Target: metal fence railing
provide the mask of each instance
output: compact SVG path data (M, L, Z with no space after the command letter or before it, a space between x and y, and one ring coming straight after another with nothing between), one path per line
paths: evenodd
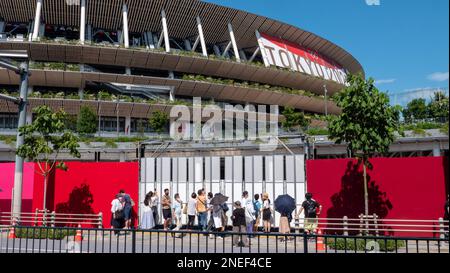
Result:
M441 218L434 220L406 219L381 219L376 214L366 216L361 214L358 218L349 218L345 216L341 218L315 218L316 224L324 233L329 234L355 235L368 234L377 236L382 235L390 236L395 235L419 234L424 237L443 237L448 227L449 222ZM294 222L295 224L295 229L301 231L303 229L307 219L301 218Z
M41 210L36 209L35 212L23 212L19 215L15 215L10 212L0 212L0 225L11 225L34 226L53 226L51 227L60 226L71 226L75 227L79 225L102 228L103 226L103 216L101 212L97 214L84 214L64 213L60 213Z
M158 230L136 230L85 228L13 226L0 231L0 253L371 253L375 252L388 253L449 253L448 238L395 237L383 236L330 235L299 233L257 233L224 232L218 233L187 230L172 231Z

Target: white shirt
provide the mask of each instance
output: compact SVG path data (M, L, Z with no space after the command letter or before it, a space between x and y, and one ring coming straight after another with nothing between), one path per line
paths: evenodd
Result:
M111 203L112 207L111 208L111 212L114 213L119 210L123 209L122 203L116 198L117 199L114 199Z
M263 208L267 209L270 208L270 204L268 200L265 200L263 204Z
M151 196L150 203L150 207L158 206L159 201L159 197L157 196L153 196L152 198Z
M187 214L193 216L191 215L196 215L196 206L197 200L195 199L190 198L188 202L187 209Z

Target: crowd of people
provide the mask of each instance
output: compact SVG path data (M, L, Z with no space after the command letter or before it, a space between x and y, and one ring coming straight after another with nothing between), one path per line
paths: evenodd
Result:
M160 197L156 190L147 193L141 207L141 218L139 222L140 229L154 229L160 221L159 206L161 207L162 217L161 222L164 230L179 231L182 227L182 219L185 214L187 224L185 229L190 230L195 229L208 232L211 237L223 238L229 220L227 214L230 209L227 203L228 198L220 193L206 193L205 188L192 193L186 203L181 200L179 193L175 193L172 200L169 189L164 189L164 194ZM231 214L232 232L247 233L247 236L235 236L233 244L247 246L249 238L254 232L258 232L262 222L262 232L269 233L274 225L274 207L268 193L256 194L252 197L244 190L241 200L234 201ZM297 212L285 213L280 213L279 232L287 234L291 232L290 224L294 216L297 221L303 211L305 216L304 228L306 232L313 233L317 230L318 219L323 207L313 199L311 193L307 193L301 207ZM116 229L131 229L131 212L134 202L128 194L121 190L111 204L112 217L111 226ZM177 238L183 235L178 233ZM197 226L194 225L197 218Z

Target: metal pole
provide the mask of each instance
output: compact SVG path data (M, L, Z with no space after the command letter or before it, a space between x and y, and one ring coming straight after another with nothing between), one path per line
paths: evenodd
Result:
M22 193L23 171L23 165L24 159L16 154L15 161L14 189L13 204L12 211L15 218L16 216L16 222L20 221L20 217L22 201ZM28 85L28 61L20 63L20 93L19 112L18 129L27 123L26 122L26 116ZM18 130L17 133L16 148L17 152L18 148L24 144L24 136L20 134Z
M327 89L326 85L323 85L324 89L324 93L325 109L325 114L327 117Z

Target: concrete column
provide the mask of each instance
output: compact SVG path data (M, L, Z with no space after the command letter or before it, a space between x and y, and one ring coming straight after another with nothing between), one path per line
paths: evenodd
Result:
M4 31L5 23L5 22L0 20L0 32L3 32Z
M42 4L43 0L37 0L36 5L35 17L34 22L33 32L32 37L32 41L37 40L39 32L40 21L41 17Z
M247 57L244 51L243 50L239 50L239 54L241 59L245 61L247 61Z
M79 88L78 90L78 94L80 98L80 100L82 100L84 96L84 89L83 88Z
M93 38L92 29L92 25L88 24L86 28L87 34L86 41L90 42L89 43L91 42Z
M233 48L234 54L237 62L239 62L241 61L240 57L239 52L236 41L234 34L234 32L231 23L228 23L228 27L229 33L231 40L231 41Z
M162 22L164 37L165 44L165 48L166 52L170 52L170 44L168 30L167 23L166 14L164 10L161 11Z
M39 30L38 37L43 37L45 33L45 24L41 23L39 27Z
M26 115L26 124L28 125L32 123L32 112L27 112Z
M190 51L192 50L191 44L189 40L187 39L184 40L185 50Z
M202 53L206 58L207 54L206 45L204 37L203 29L202 28L201 21L199 16L197 16L196 21L197 19L197 24L199 36L202 49Z
M146 32L147 39L149 48L152 49L156 48L155 47L155 42L154 37L152 32Z
M125 48L129 48L129 36L128 23L127 14L128 12L126 4L123 4L122 12L123 16L123 30L124 46Z
M433 155L434 157L438 157L441 156L441 151L439 143L436 143L433 148Z
M125 119L125 125L126 135L130 135L131 133L131 118L130 116L126 116ZM127 129L128 127L128 131Z
M213 48L215 55L219 57L221 56L221 52L218 46L216 45L214 45Z
M34 25L34 21L31 21L28 28L29 35L28 36L28 41L31 42L32 40Z
M85 40L85 36L86 22L85 23L86 15L86 0L81 0L80 7L80 37L79 39L81 44L84 44Z

